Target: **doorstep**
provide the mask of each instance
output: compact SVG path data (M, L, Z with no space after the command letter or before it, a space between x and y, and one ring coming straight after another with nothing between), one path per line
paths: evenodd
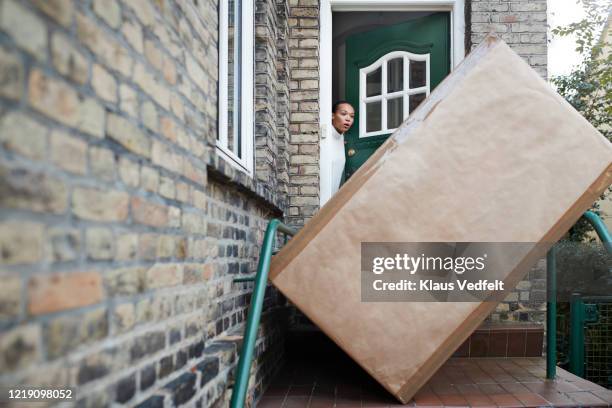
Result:
M436 373L407 406L436 406L440 407L457 406L523 407L608 406L612 405L612 392L557 367L557 380L545 380L545 359L540 357L453 358L448 360ZM363 407L378 408L402 406L399 402L343 352L323 335L301 333L297 338L289 339L285 366L274 379L256 406L260 408L338 408Z

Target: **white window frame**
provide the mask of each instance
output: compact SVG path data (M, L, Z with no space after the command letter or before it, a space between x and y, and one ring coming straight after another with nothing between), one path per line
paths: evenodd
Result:
M240 122L239 141L242 153L240 158L235 152L228 148L228 21L228 0L219 0L219 94L218 113L219 117L218 128L219 136L216 141L216 153L234 167L253 177L254 149L254 66L254 10L252 1L235 0L241 2L241 20L239 25L241 58L240 64L241 68L240 82L240 103L239 108Z
M381 57L369 66L362 68L359 72L360 80L359 113L360 122L359 135L360 138L372 137L387 134L393 132L397 128L387 129L387 100L403 97L403 117L402 122L409 116L409 96L412 95L425 93L429 97L430 89L430 54L415 54L404 51L393 51ZM387 67L389 61L398 58L402 58L403 62L403 89L399 91L388 93L387 86ZM366 132L366 104L370 102L376 102L381 100L381 130L370 132ZM425 86L411 89L409 86L410 82L410 61L424 61L426 64L426 82ZM373 96L366 96L366 90L367 75L381 67L381 94Z
M334 153L332 148L327 142L331 133L332 85L332 69L331 65L333 44L332 11L448 11L451 15L451 70L459 64L465 57L464 45L465 27L465 0L320 0L320 21L319 86L320 116L319 120L321 140L320 157L320 205L323 206L333 195L334 188L331 178L326 174L331 174L329 170Z

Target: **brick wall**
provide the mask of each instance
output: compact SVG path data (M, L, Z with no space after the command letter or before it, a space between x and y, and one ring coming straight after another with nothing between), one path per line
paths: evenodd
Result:
M543 78L547 79L547 0L470 0L471 6L470 43L472 49L479 44L487 33L494 32L504 40L514 50L526 60Z
M316 213L319 207L319 50L319 0L290 0L291 7L289 22L290 29L289 50L289 61L292 72L290 84L291 92L291 121L290 125L291 143L289 147L291 155L290 162L289 211L286 219L292 225L301 226Z
M80 406L106 406L114 403L155 406L188 402L203 406L225 406L239 340L234 336L245 318L251 284L232 284L234 274L254 272L267 219L280 215L286 201L289 70L286 61L286 1L262 0L257 2L257 177L253 180L223 162L213 150L217 132L218 19L217 1L83 0L0 0L0 279L0 385L73 386ZM253 374L251 396L258 395L283 356L283 312L277 292L269 291Z

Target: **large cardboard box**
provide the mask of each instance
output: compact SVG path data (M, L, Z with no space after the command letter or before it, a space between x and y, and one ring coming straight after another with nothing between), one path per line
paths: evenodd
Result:
M500 272L506 286L513 287L551 244L561 238L566 232L612 182L612 145L554 91L550 86L501 40L490 36L452 73L297 235L272 260L270 279L293 303L390 392L406 403L477 327L495 307L495 302L361 302L360 248L361 242L522 242L535 244L515 264Z

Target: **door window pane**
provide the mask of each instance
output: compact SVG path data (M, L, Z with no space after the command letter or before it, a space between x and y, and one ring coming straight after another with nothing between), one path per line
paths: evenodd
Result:
M409 96L409 110L411 114L418 106L419 106L422 101L426 99L426 95L427 94L423 93L422 94L418 94L412 95Z
M371 96L380 95L381 93L382 68L379 68L372 72L367 74L366 81L366 96Z
M403 118L403 97L387 100L387 129L393 129L398 127L401 125Z
M426 61L410 61L410 88L416 88L426 86Z
M403 58L396 58L388 62L387 77L387 91L388 93L400 91L404 89L403 84Z
M366 103L366 132L372 132L381 130L381 118L382 104L381 101Z
M364 89L360 89L359 113L363 121L359 128L359 137L378 136L388 131L389 133L398 128L407 117L426 97L429 91L428 78L429 62L428 55L419 56L402 51L395 50L366 67L360 69L360 80L365 82ZM413 60L416 58L427 58L423 61ZM409 95L417 91L419 94Z

